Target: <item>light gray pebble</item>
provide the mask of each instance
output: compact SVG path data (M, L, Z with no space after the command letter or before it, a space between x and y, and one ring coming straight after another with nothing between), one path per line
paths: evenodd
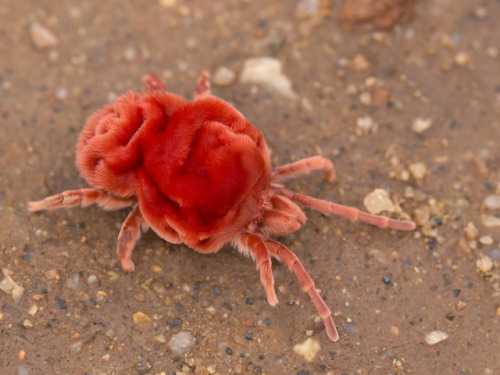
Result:
M168 343L168 347L172 350L173 354L179 356L183 355L187 353L192 349L196 342L196 340L191 333L186 331L183 331L173 335Z

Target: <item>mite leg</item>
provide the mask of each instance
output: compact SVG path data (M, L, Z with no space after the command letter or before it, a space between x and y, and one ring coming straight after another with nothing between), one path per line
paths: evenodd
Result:
M390 218L383 216L370 214L359 210L357 208L336 204L331 202L318 199L309 196L294 192L283 187L275 185L277 188L280 194L290 199L317 210L326 215L331 214L342 216L354 221L357 220L371 224L380 227L401 230L412 230L416 227L415 223L411 221L390 219Z
M302 288L310 297L324 323L328 337L333 341L337 341L339 336L331 315L331 312L325 302L314 287L314 282L294 253L286 247L280 243L267 238L265 242L270 252L279 259L282 259L291 271L295 273L300 283Z
M335 177L335 172L333 164L330 160L320 156L315 156L308 158L302 159L296 162L281 166L274 169L271 174L271 179L274 181L283 181L293 177L298 174L308 174L312 171L316 171L317 170L322 172L327 180L332 181Z
M62 208L68 208L78 206L86 207L92 204L96 204L101 207L107 210L113 210L131 206L137 203L134 199L122 198L112 195L106 192L94 189L83 189L79 190L66 191L60 194L48 197L40 201L32 202L28 202L28 209L33 212L44 210L52 210Z
M134 270L134 264L131 259L133 250L135 244L141 236L141 226L143 230L147 230L149 227L145 222L139 208L134 208L129 214L123 224L118 237L117 251L117 255L125 272L130 272Z
M146 93L149 92L159 91L163 92L166 91L166 87L164 83L160 80L160 78L155 75L151 74L149 74L142 77L142 91Z
M240 241L240 245L243 249L247 249L256 261L257 267L260 271L261 282L265 289L267 297L268 303L273 306L278 303L274 288L274 278L272 272L272 262L264 239L261 236L248 232L243 233Z
M203 71L198 79L195 89L194 101L205 97L211 95L210 84L210 76L208 71Z

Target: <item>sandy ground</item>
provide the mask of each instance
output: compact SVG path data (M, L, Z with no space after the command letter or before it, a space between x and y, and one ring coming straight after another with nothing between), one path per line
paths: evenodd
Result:
M0 292L0 374L336 374L426 374L485 375L500 374L500 226L500 196L500 1L457 0L419 1L411 21L384 31L345 30L337 23L342 4L322 2L309 14L304 15L298 2L238 1L22 1L0 0L0 213L0 260L4 290ZM197 76L205 68L214 74L223 65L236 74L235 80L213 85L213 93L235 105L266 136L275 166L319 153L335 161L338 177L334 183L324 182L319 174L288 182L293 190L364 209L363 198L376 188L386 190L396 205L396 218L408 214L420 223L415 233L389 231L306 210L309 220L300 231L281 239L303 262L333 312L341 336L337 344L328 340L311 302L285 265L273 264L279 302L275 308L268 305L253 262L229 247L207 257L184 246L167 244L150 231L142 237L134 252L135 273L123 274L115 256L116 236L128 211L106 212L94 207L30 214L26 202L66 190L87 187L74 165L76 140L88 116L124 92L140 90L143 73L158 73L173 92L191 98ZM247 59L265 56L279 60L297 98L277 93L261 85L241 82L238 78ZM58 38L54 47L37 48L29 31L36 22ZM183 354L173 353L170 341L183 335L196 345ZM293 348L310 337L317 349L308 360ZM425 342L425 336L436 330L448 338L432 346Z

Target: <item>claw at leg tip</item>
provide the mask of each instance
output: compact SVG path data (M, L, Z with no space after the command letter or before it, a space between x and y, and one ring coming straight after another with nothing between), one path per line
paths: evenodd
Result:
M122 270L127 273L129 272L133 272L135 268L135 267L134 263L130 260L128 259L124 259L126 260L121 260L121 262Z

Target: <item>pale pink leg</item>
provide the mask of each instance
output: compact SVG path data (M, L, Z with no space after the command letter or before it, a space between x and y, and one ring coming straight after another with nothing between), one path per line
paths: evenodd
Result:
M197 84L195 88L195 93L194 98L195 102L197 100L205 97L211 95L210 84L210 76L208 71L203 71L198 79Z
M260 273L261 282L265 289L267 297L268 303L273 306L278 303L274 288L274 280L272 272L272 262L264 239L258 235L246 232L241 235L241 246L244 248L249 250L255 260Z
M133 250L135 244L141 236L141 228L146 231L149 227L145 222L139 209L140 208L134 208L129 214L123 224L118 237L117 251L117 255L121 262L122 268L125 272L130 272L134 270L134 264L131 259Z
M282 181L293 177L298 174L308 174L312 171L316 171L317 170L322 172L327 180L332 181L335 177L335 172L333 164L330 160L321 156L315 156L308 158L302 159L296 162L288 164L275 168L271 173L271 179L274 181Z
M118 209L131 206L137 203L135 199L122 198L112 195L106 192L94 189L82 189L80 190L76 190L66 191L60 194L48 197L40 201L32 202L28 202L28 209L33 212L44 210L52 210L62 208L68 208L80 205L84 207L95 204L105 209L110 210Z
M278 185L274 185L280 194L290 199L317 210L326 215L331 214L342 216L354 221L355 220L359 220L383 228L390 228L400 230L413 230L416 226L414 222L391 219L387 217L371 214L361 211L356 208L337 204L330 202L314 198L309 196L294 192Z
M142 91L145 92L152 92L159 91L163 92L166 91L166 87L164 83L162 82L160 78L155 75L151 74L149 74L142 77Z
M270 201L273 208L266 209L261 218L261 222L264 227L267 228L268 232L277 235L287 235L296 231L305 223L306 219L305 215L298 205L287 198L279 195L274 195Z
M278 258L283 260L290 270L295 273L300 283L302 288L310 297L325 325L325 328L328 336L332 341L336 341L340 338L332 318L330 310L315 288L314 286L314 282L294 253L286 247L280 243L267 238L265 242L270 252Z

